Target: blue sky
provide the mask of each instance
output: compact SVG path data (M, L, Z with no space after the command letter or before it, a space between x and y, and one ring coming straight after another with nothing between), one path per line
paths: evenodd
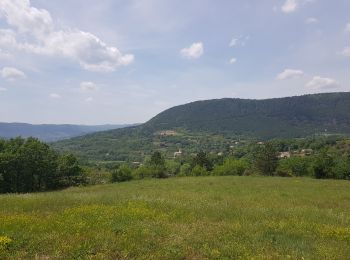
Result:
M260 99L323 92L350 91L350 0L248 0L244 1L234 0L78 0L63 1L59 0L0 0L0 121L8 122L94 124L144 122L163 110L173 106L197 100L230 97Z

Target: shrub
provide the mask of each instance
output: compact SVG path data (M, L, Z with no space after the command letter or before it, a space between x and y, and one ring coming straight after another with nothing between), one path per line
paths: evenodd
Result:
M192 170L190 174L192 176L208 176L209 174L209 173L204 167L197 165L192 169Z
M201 151L202 152L199 152L193 160L192 163L192 167L199 166L206 169L206 171L211 171L213 168L213 164L209 158L208 157L206 153Z
M138 179L151 178L152 176L152 170L149 166L145 166L143 165L134 170L132 176L134 177L132 178Z
M122 165L112 173L112 182L123 182L132 180L132 172L131 168L127 165Z
M214 167L213 174L218 176L237 175L242 176L249 167L249 166L248 162L244 160L228 159L223 163L225 164L222 165L218 165Z
M158 151L157 151L153 153L150 160L149 164L153 166L160 166L164 167L165 165L165 160L161 153Z
M316 157L313 164L313 168L314 176L319 179L333 178L334 174L333 173L333 168L335 165L335 163L333 157L325 150L318 155Z
M74 155L70 154L66 154L64 155L59 157L57 171L58 171L57 175L59 176L59 183L61 187L77 186L79 185L86 184L87 180L83 170L79 165L77 158Z
M276 173L277 176L282 177L292 177L295 175L293 175L291 170L289 169L277 168Z
M164 178L168 177L168 174L166 172L166 168L162 166L155 166L149 165L145 165L138 168L133 172L133 176L135 179L152 178Z
M146 171L145 172L147 177L160 178L164 178L168 177L167 170L164 157L163 156L160 152L157 151L153 153L149 162L147 162L145 168L142 169Z
M191 173L191 165L188 163L183 164L180 168L180 173L177 175L182 177L186 176L189 176Z
M340 179L345 179L350 180L350 156L341 156L336 160L336 164L333 167L333 178Z
M113 172L111 171L106 170L102 170L95 168L90 167L86 167L84 170L86 177L87 184L92 185L105 184L112 181L112 176Z
M151 177L156 178L166 178L170 175L168 175L166 167L164 166L158 165L160 166L151 166L150 169L151 173Z
M277 170L277 175L283 177L284 177L299 176L297 177L309 175L309 168L310 164L308 158L300 157L290 157L292 158L288 158L280 160L279 163Z
M179 174L180 170L180 165L181 167L180 163L172 160L167 160L165 165L166 171L170 176L175 176Z

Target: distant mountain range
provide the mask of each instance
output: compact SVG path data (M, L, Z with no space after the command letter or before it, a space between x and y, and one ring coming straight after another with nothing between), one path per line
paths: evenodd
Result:
M316 134L350 134L350 92L307 95L292 97L261 100L235 99L228 98L195 102L171 108L159 114L144 124L138 126L101 132L55 143L54 147L59 150L70 151L88 159L101 160L136 160L141 159L146 155L155 150L161 150L168 153L184 147L189 151L194 151L200 149L218 150L228 145L228 141L237 138L248 138L263 139L305 137Z
M4 139L13 138L18 136L27 137L34 137L46 142L51 142L70 138L79 136L84 135L95 132L121 128L126 127L131 125L73 125L65 124L61 125L47 124L37 125L22 123L0 123L0 138L6 138Z

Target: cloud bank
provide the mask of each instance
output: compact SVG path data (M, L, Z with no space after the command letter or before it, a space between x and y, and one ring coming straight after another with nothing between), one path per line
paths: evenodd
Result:
M316 90L324 90L337 88L341 85L334 79L330 78L326 78L318 76L315 76L311 81L306 84L306 87Z
M284 80L294 78L299 78L303 76L304 74L304 72L300 70L290 69L285 69L285 70L276 76L277 80Z
M10 27L9 29L0 29L0 48L13 51L24 51L30 53L51 56L63 57L78 62L84 69L94 71L113 71L120 66L130 65L134 60L133 54L123 54L115 47L108 45L93 34L76 29L68 28L57 28L48 10L33 8L29 0L0 0L0 18L4 19Z

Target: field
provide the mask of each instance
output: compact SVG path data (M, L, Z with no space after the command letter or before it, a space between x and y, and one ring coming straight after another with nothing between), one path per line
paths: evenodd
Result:
M235 258L280 259L348 259L350 255L350 182L329 180L323 181L305 178L235 177L193 177L158 180L148 180L125 183L78 188L72 188L57 192L17 195L0 195L0 259L12 258L63 259L229 259Z

